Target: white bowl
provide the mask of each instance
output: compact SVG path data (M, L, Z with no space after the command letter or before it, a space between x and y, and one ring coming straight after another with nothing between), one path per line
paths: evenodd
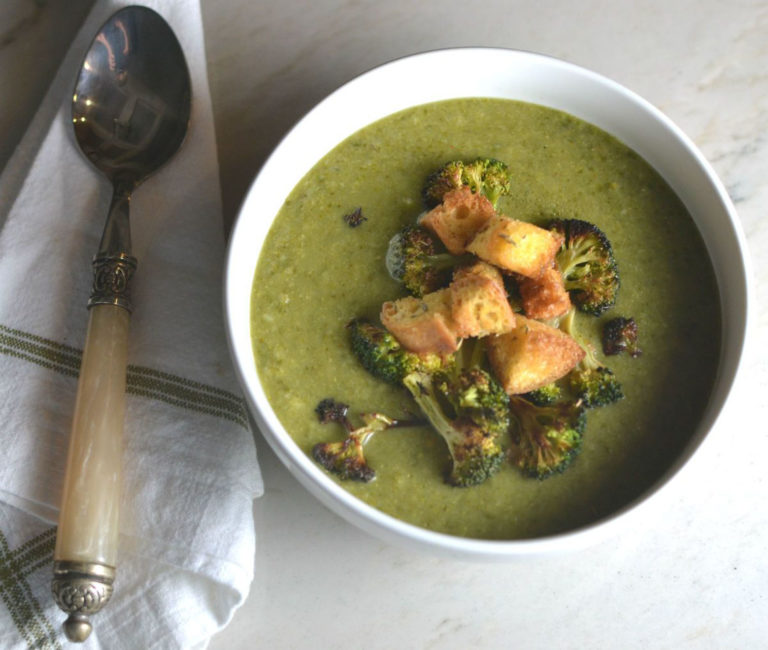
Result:
M267 160L251 186L232 232L226 265L225 308L230 349L249 407L263 436L298 481L336 513L373 534L390 541L462 557L503 558L585 546L613 530L679 471L714 425L738 374L747 335L749 283L745 240L733 206L723 186L698 149L665 115L631 91L591 71L548 57L520 51L484 48L458 48L413 55L381 66L354 79L323 100L290 131ZM456 97L486 97L516 99L562 110L604 129L633 149L655 168L680 197L695 220L711 256L720 291L723 320L721 357L715 387L698 429L673 467L645 495L619 512L585 528L545 538L505 541L469 539L432 532L396 519L365 504L338 485L298 448L277 418L266 397L255 367L251 341L250 310L252 283L259 253L272 221L289 193L314 164L343 139L375 120L411 106Z

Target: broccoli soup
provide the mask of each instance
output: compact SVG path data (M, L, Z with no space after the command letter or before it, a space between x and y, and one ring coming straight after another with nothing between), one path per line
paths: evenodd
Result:
M517 539L565 532L607 516L640 496L670 467L695 430L715 379L720 344L719 296L707 252L692 219L674 193L643 159L606 133L563 112L509 100L461 99L419 106L391 115L355 133L320 160L292 191L274 222L258 262L252 298L252 334L255 359L261 381L277 416L302 450L310 456L317 443L344 440L346 431L340 422L321 422L315 408L328 398L350 405L346 417L354 428L363 425L362 414L376 413L411 422L420 412L406 389L380 380L366 370L351 350L349 322L363 317L378 325L382 304L407 295L404 286L391 278L384 263L390 238L424 211L422 188L427 177L447 161L489 157L506 163L511 181L508 193L497 200L496 212L542 227L551 220L583 219L597 226L610 241L621 281L614 307L599 315L581 318L583 333L620 383L624 397L610 405L588 409L580 451L566 470L541 480L527 476L507 458L491 478L471 487L456 487L445 480L452 461L445 441L431 426L397 426L378 432L366 442L365 459L376 475L371 481L333 479L357 497L392 516L434 531L483 539ZM603 356L601 342L604 323L618 316L635 319L642 355Z

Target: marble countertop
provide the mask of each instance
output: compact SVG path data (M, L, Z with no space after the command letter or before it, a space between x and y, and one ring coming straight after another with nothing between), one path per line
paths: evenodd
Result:
M209 643L213 650L260 647L273 649L334 648L647 648L704 649L765 647L768 642L768 481L761 465L768 452L768 355L765 344L768 224L763 215L768 199L768 4L763 0L662 0L570 3L563 0L408 1L337 0L262 2L201 0L216 126L226 221L230 224L255 172L287 129L318 100L355 75L379 63L413 52L450 46L481 45L517 48L552 55L597 71L638 92L672 118L702 150L724 182L735 203L750 247L754 272L753 338L740 386L697 455L626 533L579 552L500 563L463 562L428 556L380 542L326 510L296 482L261 439L257 440L267 493L253 505L258 533L255 577L250 596L228 626ZM0 168L5 163L55 71L56 62L93 0L6 0L0 10Z

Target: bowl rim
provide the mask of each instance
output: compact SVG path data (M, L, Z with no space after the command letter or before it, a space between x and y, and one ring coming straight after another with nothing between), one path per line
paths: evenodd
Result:
M337 514L367 532L394 543L460 557L507 558L580 548L594 543L618 528L615 523L643 515L656 501L660 492L684 467L716 424L743 366L751 319L752 274L746 239L732 201L720 179L698 148L672 120L649 102L622 85L592 70L546 55L521 50L492 47L453 47L411 54L383 63L351 79L321 100L286 133L259 170L243 200L234 223L227 248L224 279L224 309L227 340L236 374L257 427L283 464L306 489ZM695 212L681 195L704 239L717 276L723 320L718 371L710 401L690 441L670 468L644 493L620 509L590 524L557 534L528 539L496 540L466 538L428 530L401 520L372 507L342 488L305 455L280 423L266 397L256 371L251 345L249 288L247 309L243 304L244 271L250 288L264 237L258 243L258 251L247 261L244 240L252 236L260 199L257 189L275 182L275 167L294 154L299 143L306 144L314 128L360 89L375 93L374 85L384 83L385 88L407 65L417 69L466 61L468 56L475 70L479 61L493 62L492 71L523 65L523 74L515 70L517 84L535 83L534 102L562 110L594 124L593 114L610 97L639 119L627 135L624 116L596 124L635 150L653 166L680 196L678 168L682 163L708 195L697 200L719 216L702 229L699 209ZM367 124L406 107L457 97L509 97L505 78L498 83L485 77L471 87L492 87L490 94L437 92L421 94L434 100L403 102L395 111L385 97L374 119L345 122L346 137ZM715 238L715 227L726 231L728 252L717 254L717 260L728 255L731 265L725 278L736 290L723 294L721 272L712 254L723 246L721 231ZM555 82L568 83L584 85L595 94L583 93L573 107L563 108L563 91ZM310 157L309 164L292 175L286 191L277 192L279 207L298 181L322 156ZM672 140L676 155L655 165L648 151L667 145ZM265 236L278 210L266 208L267 222L260 225L258 232ZM532 81L531 75L543 71L555 76L546 83ZM243 311L248 324L248 337L244 337Z

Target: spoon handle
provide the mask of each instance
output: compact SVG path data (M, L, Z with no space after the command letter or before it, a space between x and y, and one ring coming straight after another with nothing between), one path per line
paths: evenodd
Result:
M54 559L60 561L99 563L114 567L116 563L118 508L120 488L123 424L125 408L126 364L130 313L125 309L110 305L95 305L91 309L79 380L70 440Z
M122 447L125 400L127 348L130 312L122 307L98 303L91 308L79 379L65 475L62 501L54 555L54 593L60 606L71 615L64 628L73 641L89 633L90 627L87 617L102 608L111 596L117 556L118 518L121 482Z

